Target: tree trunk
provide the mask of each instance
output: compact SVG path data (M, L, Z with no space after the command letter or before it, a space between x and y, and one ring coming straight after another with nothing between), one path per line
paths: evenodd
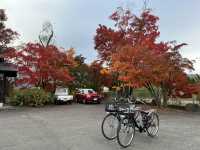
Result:
M166 93L163 93L163 106L166 107L167 107L168 103L167 104L168 100L168 97Z
M167 107L169 98L168 93L168 91L166 87L162 84L161 86L162 90L163 102L163 107Z
M161 105L161 98L160 94L161 96L160 92L160 88L158 88L154 87L151 83L146 83L145 86L150 93L150 94L153 98L152 103L159 107L160 109Z
M156 96L157 97L154 97L153 101L152 99L152 104L157 106L159 109L161 106L161 98Z

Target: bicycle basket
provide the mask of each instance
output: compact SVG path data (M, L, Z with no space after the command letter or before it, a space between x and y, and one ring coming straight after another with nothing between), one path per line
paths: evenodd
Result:
M117 104L113 103L107 103L105 107L105 111L108 112L116 112L117 110Z
M131 109L129 105L127 104L122 104L118 106L117 110L118 112L124 114L132 112L131 111Z

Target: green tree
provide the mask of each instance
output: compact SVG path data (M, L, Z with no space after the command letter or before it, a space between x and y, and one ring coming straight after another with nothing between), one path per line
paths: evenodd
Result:
M72 70L70 71L75 80L74 81L71 85L70 85L72 89L79 88L84 88L88 87L89 83L89 67L85 62L85 57L81 55L77 55L76 57L75 55L75 60L76 66L70 69Z

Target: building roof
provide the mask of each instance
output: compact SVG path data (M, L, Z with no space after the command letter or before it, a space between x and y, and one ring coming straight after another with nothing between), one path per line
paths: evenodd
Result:
M16 77L17 75L18 70L16 65L15 65L11 63L4 62L0 62L0 74L4 74L8 77Z

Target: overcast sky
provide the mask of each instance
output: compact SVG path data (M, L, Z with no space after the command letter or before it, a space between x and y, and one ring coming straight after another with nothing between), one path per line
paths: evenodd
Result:
M117 7L122 5L127 6L137 13L141 12L142 4L142 0L0 0L0 9L6 9L6 13L8 17L7 25L17 31L21 35L19 41L23 42L32 41L36 41L39 33L44 22L49 21L53 24L56 36L56 44L65 48L74 47L78 54L82 54L87 58L87 62L90 62L96 58L96 53L94 49L94 43L93 39L95 34L95 31L99 24L104 24L112 27L113 23L107 18L115 9ZM159 22L161 34L160 39L167 41L177 40L177 42L185 42L189 44L188 46L184 48L181 52L184 56L194 59L200 56L200 0L150 0L149 6L153 9L154 14L160 17L160 21ZM200 68L196 63L195 67L200 73Z

